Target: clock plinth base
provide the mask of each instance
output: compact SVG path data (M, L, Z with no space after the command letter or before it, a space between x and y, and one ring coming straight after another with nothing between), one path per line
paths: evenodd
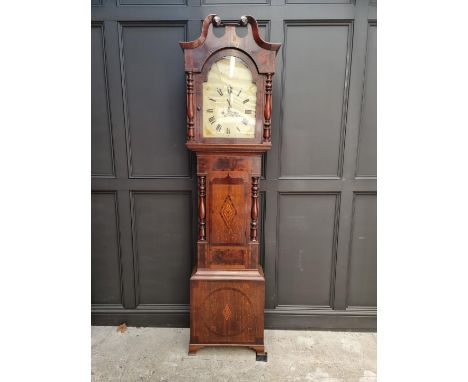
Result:
M265 282L262 269L225 271L204 269L196 270L190 280L191 297L190 318L190 335L189 354L192 355L200 349L209 346L238 346L251 348L256 352L257 356L266 354L264 346L264 304Z
M188 355L192 356L196 355L196 352L201 349L207 347L246 347L251 349L256 352L257 360L266 360L267 354L264 345L256 345L236 344L189 344L189 348Z

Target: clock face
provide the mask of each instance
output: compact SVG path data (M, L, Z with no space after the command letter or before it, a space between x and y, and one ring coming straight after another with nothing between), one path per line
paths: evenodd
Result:
M246 64L239 58L232 56L226 56L214 63L209 71L207 81L203 83L203 136L209 138L255 138L257 86L252 81L252 74Z

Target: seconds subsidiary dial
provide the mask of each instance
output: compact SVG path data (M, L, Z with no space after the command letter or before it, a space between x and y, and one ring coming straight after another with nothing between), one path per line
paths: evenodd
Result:
M209 71L207 81L203 83L203 136L209 138L255 138L255 133L256 117L255 113L256 109L256 101L257 89L256 84L252 82L252 74L246 64L240 59L234 56L226 56L214 63Z

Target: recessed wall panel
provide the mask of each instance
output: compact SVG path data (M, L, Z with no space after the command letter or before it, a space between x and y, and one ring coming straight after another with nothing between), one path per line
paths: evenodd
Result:
M190 175L188 151L185 147L186 121L185 112L185 76L183 54L177 42L185 40L185 25L175 24L135 24L122 24L121 33L122 66L124 81L129 154L132 177L184 177Z
M202 4L205 5L244 5L253 4L251 5L258 4L269 4L271 0L201 0Z
M377 302L377 246L376 241L377 221L376 200L377 198L375 194L355 194L352 227L352 237L349 270L348 301L348 305L355 306L376 306Z
M349 4L353 2L353 0L285 0L286 5L287 4Z
M186 5L187 1L188 0L118 0L118 4L121 5Z
M109 110L108 105L107 85L104 50L103 29L102 25L96 25L91 27L91 135L91 169L93 175L113 176L113 162L112 145Z
M121 304L120 257L118 227L117 223L116 202L115 193L93 193L91 200L91 297L92 304Z
M337 194L280 194L279 207L279 216L278 237L279 243L278 276L278 305L289 305L330 306L330 292L333 262L335 250L335 230Z
M285 34L283 80L284 89L282 102L283 114L281 126L281 175L287 177L337 177L340 172L346 105L347 69L349 64L348 51L348 39L351 27L348 23L338 24L312 24L285 24Z
M136 192L132 194L133 204L133 240L138 272L138 284L139 304L189 304L189 284L192 248L192 233L191 218L192 201L190 193L177 192L165 193L142 193Z
M376 30L377 28L375 24L370 24L368 28L367 47L367 51L363 100L360 129L359 134L359 142L357 162L357 176L377 176L377 156L376 152L377 148L377 41Z

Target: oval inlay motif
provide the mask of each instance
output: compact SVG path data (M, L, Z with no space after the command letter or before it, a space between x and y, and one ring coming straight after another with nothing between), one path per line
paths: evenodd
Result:
M212 333L220 336L229 337L238 335L244 332L248 328L253 328L254 320L252 312L252 305L248 296L241 291L233 288L220 288L210 293L204 303L203 316L203 320L206 328Z

